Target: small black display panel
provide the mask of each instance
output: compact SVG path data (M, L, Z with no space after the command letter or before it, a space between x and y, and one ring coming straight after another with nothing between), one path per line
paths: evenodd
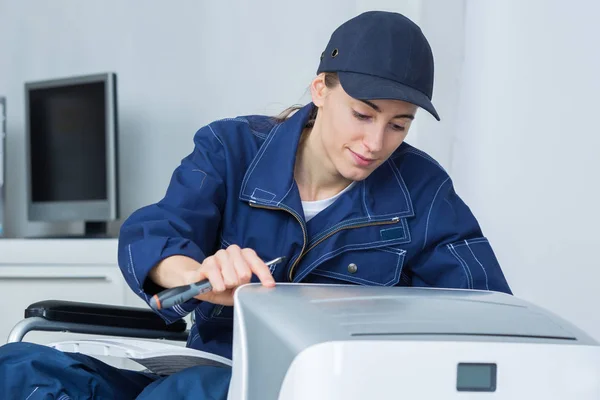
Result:
M457 391L470 392L493 392L496 390L497 380L497 365L492 363L459 363L457 369Z

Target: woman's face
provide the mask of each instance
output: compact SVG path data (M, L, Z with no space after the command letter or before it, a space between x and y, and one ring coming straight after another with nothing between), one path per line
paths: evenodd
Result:
M354 181L359 181L365 179L399 147L406 137L411 123L417 111L417 106L399 100L378 100L362 101L350 97L339 84L333 88L327 88L323 80L317 77L311 86L313 102L320 109L314 126L319 128L322 149L328 159L327 167L334 168L343 178Z

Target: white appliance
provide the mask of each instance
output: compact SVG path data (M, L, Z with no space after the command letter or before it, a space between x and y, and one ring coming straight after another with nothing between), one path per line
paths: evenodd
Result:
M244 400L278 400L450 399L572 399L583 400L600 399L600 346L596 341L573 325L548 311L513 296L487 291L418 288L280 284L271 289L252 284L238 288L235 296L233 368L229 399Z

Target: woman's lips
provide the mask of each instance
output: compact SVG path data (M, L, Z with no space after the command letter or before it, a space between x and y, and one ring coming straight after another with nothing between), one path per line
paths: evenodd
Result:
M354 159L355 163L362 167L366 167L373 164L376 160L374 159L367 158L349 149Z

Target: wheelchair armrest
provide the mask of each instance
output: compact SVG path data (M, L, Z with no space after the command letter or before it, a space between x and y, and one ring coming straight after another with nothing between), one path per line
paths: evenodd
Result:
M7 343L20 342L28 332L35 331L67 332L100 335L184 341L188 339L189 331L186 330L187 324L183 319L168 324L152 311L141 308L56 300L48 300L31 304L25 311L25 318L15 325L8 336Z
M57 300L47 300L31 304L25 311L25 318L40 317L50 321L112 327L150 330L172 332L185 332L187 325L184 320L179 320L169 325L151 310L133 307Z

